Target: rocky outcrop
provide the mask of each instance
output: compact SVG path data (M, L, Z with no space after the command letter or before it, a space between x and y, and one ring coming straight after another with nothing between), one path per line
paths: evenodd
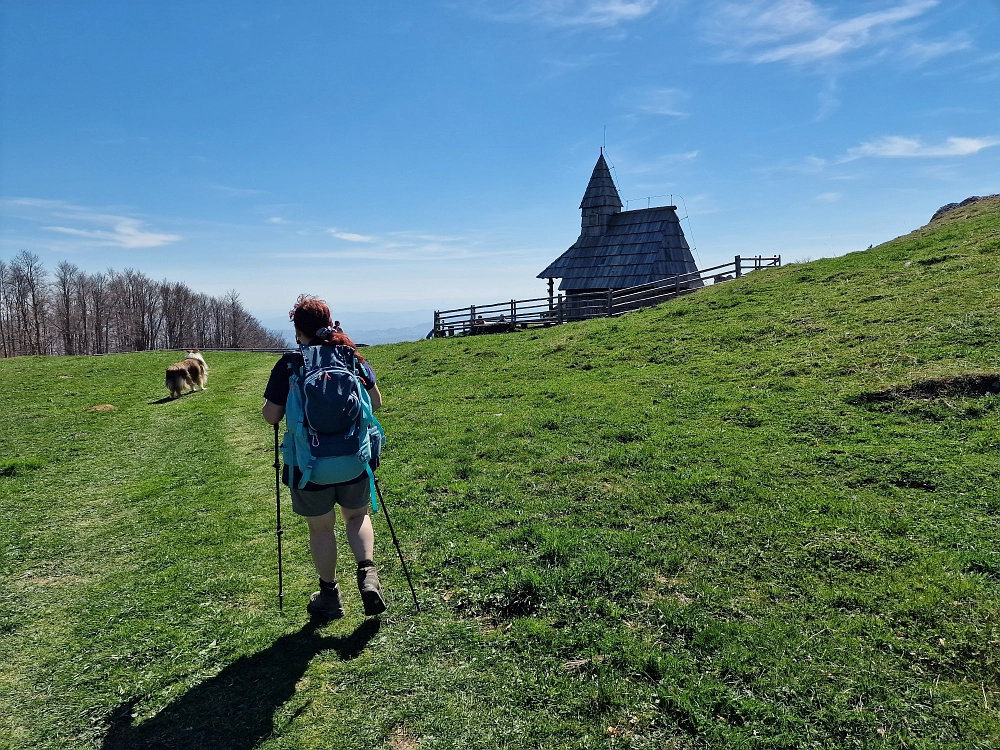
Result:
M952 210L970 205L989 198L999 198L1000 194L988 196L973 196L957 203L950 203L938 209L931 218L931 222L935 221L946 213Z

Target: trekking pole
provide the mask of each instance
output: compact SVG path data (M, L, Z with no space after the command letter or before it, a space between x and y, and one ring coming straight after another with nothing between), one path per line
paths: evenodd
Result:
M278 567L278 587L279 611L283 611L283 585L282 562L282 540L283 532L281 524L280 505L281 467L279 459L279 427L277 423L274 426L274 457L276 504L276 529L277 545Z
M391 522L389 512L380 488L379 480L375 478L374 482L379 502L384 512L389 530L396 549L413 598L415 609L418 614L420 611L419 605L412 581L405 562L398 540Z

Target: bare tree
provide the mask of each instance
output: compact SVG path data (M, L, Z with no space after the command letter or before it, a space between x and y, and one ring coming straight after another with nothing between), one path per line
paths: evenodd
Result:
M221 300L224 309L227 331L227 347L238 348L243 347L249 333L246 319L248 316L240 301L239 294L235 289L230 289Z
M157 283L135 269L127 268L122 272L113 274L110 285L115 303L115 325L119 350L130 351L143 351L155 348L162 323L162 312Z
M91 344L90 327L90 314L91 310L89 289L90 285L90 277L77 269L73 281L73 296L76 313L74 331L74 340L78 353L85 354L94 354Z
M11 260L11 270L18 322L21 353L36 354L49 353L48 332L45 327L48 299L47 277L39 257L35 254L27 251L21 251Z
M30 353L30 308L24 274L19 263L12 260L8 269L6 288L6 296L8 304L9 329L8 334L12 356Z
M192 329L192 319L194 312L192 304L195 296L187 286L181 283L171 283L163 281L160 288L161 306L163 313L163 336L165 348L188 348L196 346L195 342L196 338Z
M235 288L219 299L195 292L181 282L154 281L136 269L88 274L69 262L59 262L50 280L38 256L24 250L7 262L0 261L0 355L7 357L25 354L84 354L171 348L274 348L286 345L281 335L265 329L244 307Z
M66 261L61 261L56 268L53 285L54 298L53 302L54 324L60 335L62 346L62 353L69 355L77 354L75 343L75 285L80 272L76 266Z
M194 345L202 348L210 345L209 340L210 332L213 330L210 319L210 298L206 295L202 293L196 295L192 303L193 311L193 327L192 332Z
M226 309L224 303L219 298L210 298L209 304L210 318L212 329L211 339L213 347L222 348L228 348L228 338Z
M106 273L100 273L89 275L86 281L86 291L90 301L92 326L93 353L102 354L110 351L110 334L112 306L109 296L109 285L111 272Z
M10 283L10 270L8 265L0 260L0 351L3 357L9 357L13 355L13 340L11 336L12 312L11 300L9 287Z

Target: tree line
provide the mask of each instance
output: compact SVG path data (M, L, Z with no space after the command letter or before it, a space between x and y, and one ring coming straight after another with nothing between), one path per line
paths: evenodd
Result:
M266 329L243 306L235 289L218 298L193 291L182 282L155 281L136 269L88 273L63 260L50 275L37 254L22 251L7 261L0 259L0 355L7 357L22 355L73 355L192 348L279 348L287 345L281 334Z

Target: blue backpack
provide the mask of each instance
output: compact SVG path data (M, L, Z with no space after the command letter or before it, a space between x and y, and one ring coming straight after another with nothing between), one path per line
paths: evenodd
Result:
M300 346L304 366L290 377L290 386L286 409L286 431L283 443L283 457L286 465L296 467L301 471L300 490L309 482L326 485L351 481L366 472L369 476L373 509L377 512L377 505L373 469L377 467L385 434L373 412L370 398L356 369L359 365L354 350L347 346Z

